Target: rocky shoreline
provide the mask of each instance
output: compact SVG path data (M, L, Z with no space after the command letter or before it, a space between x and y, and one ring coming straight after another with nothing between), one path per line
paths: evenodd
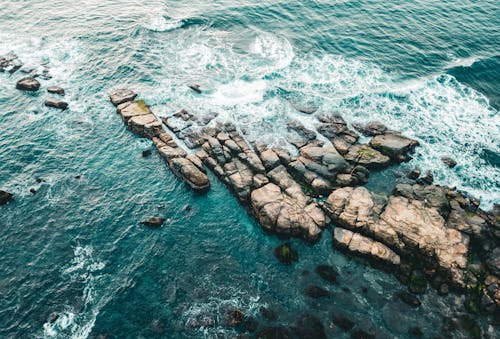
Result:
M500 308L500 251L498 246L500 233L498 207L491 212L481 211L478 201L452 188L432 184L432 174L422 177L419 170L408 173L407 183L396 185L391 195L375 194L362 186L367 180L371 170L377 170L411 159L411 154L419 143L377 122L353 126L363 135L371 138L368 143L359 143L360 136L350 128L340 115L319 116L317 132L330 141L332 146L327 145L316 137L317 133L306 128L298 121L292 121L287 126L297 137L290 141L298 149L298 156L293 156L286 150L257 143L249 145L234 125L215 121L217 115L195 116L184 109L160 120L142 100L135 100L137 94L127 88L111 92L110 99L127 126L138 135L151 139L174 173L181 178L194 190L203 192L209 189L210 185L204 166L208 168L219 178L258 221L264 230L283 236L301 237L310 242L316 241L325 229L334 226L332 238L334 247L349 254L366 259L374 265L394 273L414 294L423 293L429 284L441 294L446 294L451 290L468 294L468 307L478 312L498 313ZM173 135L194 151L188 153L175 142Z

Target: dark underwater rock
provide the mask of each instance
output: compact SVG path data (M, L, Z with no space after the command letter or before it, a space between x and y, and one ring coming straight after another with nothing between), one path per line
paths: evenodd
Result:
M48 320L48 322L52 324L53 323L59 319L60 315L58 312L53 312L49 315Z
M345 331L349 331L354 327L355 323L350 319L343 315L337 314L333 314L332 317L332 321L336 326Z
M31 77L27 77L20 79L16 84L16 88L20 90L29 91L37 91L40 87L40 83L35 78Z
M413 169L407 174L407 178L411 179L412 180L416 180L420 177L421 171L418 169Z
M200 87L200 85L196 84L191 84L193 85L188 85L188 87L197 93L200 94L202 93L202 91Z
M152 152L152 150L148 149L144 150L142 152L142 157L147 157L151 156Z
M113 91L110 95L110 99L112 103L116 106L117 106L123 103L134 100L137 96L137 94L131 90L127 89L118 89Z
M326 339L327 337L325 333L323 325L319 319L309 314L305 314L298 317L293 324L294 333L298 338L303 339Z
M328 265L319 265L315 268L315 272L323 279L333 284L337 282L338 273L332 266Z
M355 329L351 334L351 338L354 339L375 339L377 338L373 335L361 329Z
M241 310L236 308L233 308L226 311L225 318L226 324L231 327L236 327L242 324L245 318L244 314Z
M305 289L305 294L310 297L313 298L321 298L330 296L330 292L327 290L319 286L312 284L310 285L308 285Z
M285 327L280 326L278 327L269 327L265 328L259 332L257 333L256 338L259 339L290 339L294 338L293 334L292 333L289 329Z
M62 87L56 86L51 86L47 88L47 92L54 94L57 94L63 96L65 95L65 91Z
M64 110L68 107L68 103L58 99L50 98L45 100L45 106L59 109Z
M165 219L163 218L156 217L152 217L140 223L146 226L156 228L161 226L165 221Z
M271 321L275 321L278 319L278 315L271 309L267 307L261 307L259 311L262 316L263 317L268 320Z
M403 291L399 292L396 295L399 299L408 305L415 308L420 306L421 304L420 300L414 295L410 293Z
M4 205L9 202L13 200L13 194L10 193L2 190L0 190L0 206Z
M296 262L298 259L298 252L294 249L292 248L290 243L288 242L287 242L275 248L274 253L275 256L278 260L286 265L290 265L292 262Z
M426 291L428 283L422 271L418 270L416 270L411 273L409 280L408 287L409 291L415 294L422 294Z

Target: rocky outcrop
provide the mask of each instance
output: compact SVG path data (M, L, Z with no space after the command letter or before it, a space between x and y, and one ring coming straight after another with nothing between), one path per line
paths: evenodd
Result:
M64 110L68 107L68 103L61 100L56 99L52 98L48 98L50 99L46 99L44 104L48 107L51 107L59 109Z
M121 89L114 92L110 95L110 99L117 107L117 111L121 116L126 125L133 131L140 136L152 139L160 154L166 161L171 169L176 175L184 180L193 190L203 192L209 189L210 183L207 175L200 159L194 154L188 154L181 148L177 144L169 134L164 129L162 124L152 112L148 105L143 100L135 100L136 94L129 90Z
M13 73L15 72L23 66L23 64L19 58L15 53L11 52L10 51L7 55L0 56L0 72L6 72Z
M27 77L20 79L16 84L16 88L20 90L29 91L37 91L40 87L40 83L35 78L31 77Z
M390 164L390 158L366 144L357 144L348 148L347 152L344 156L346 160L352 163L363 166L369 169L380 169L386 167Z

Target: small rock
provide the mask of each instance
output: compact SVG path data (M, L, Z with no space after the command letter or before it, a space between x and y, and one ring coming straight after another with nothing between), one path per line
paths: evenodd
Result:
M74 178L78 180L82 178L81 177L80 175L76 175Z
M16 84L16 88L20 90L31 91L36 91L40 88L40 84L35 78L31 77L27 77L20 79Z
M149 227L153 227L156 228L161 226L165 221L165 219L164 218L152 217L147 220L140 223L142 224Z
M411 292L415 294L424 294L427 288L427 281L422 271L417 270L412 272L409 278L409 282L408 289Z
M412 171L408 173L407 178L408 178L412 180L416 180L420 177L421 171L418 169L413 169Z
M449 294L449 286L445 283L444 283L440 285L437 292L438 292L439 295L443 296Z
M45 106L64 110L68 107L68 103L64 102L64 101L52 98L50 98L45 100Z
M323 279L333 284L335 284L337 280L338 274L332 266L328 265L318 265L315 270L316 273Z
M13 200L13 195L11 193L1 190L0 191L0 206L4 205L12 200Z
M313 298L317 298L328 297L330 294L331 293L327 290L319 286L311 284L312 285L307 286L305 290L305 294L310 297Z
M410 293L403 291L396 294L399 299L408 305L415 308L420 306L421 304L420 300L414 295Z
M191 211L192 210L192 206L190 205L185 205L183 208L184 211L187 212Z
M188 85L188 87L197 93L200 94L202 93L202 90L200 89L200 85L196 84L191 84L193 85Z
M36 195L36 191L35 188L30 188L30 193L34 195L35 193Z
M433 183L434 179L434 177L432 173L431 172L427 172L425 177L419 178L416 182L422 185L431 185Z
M148 150L143 150L142 153L142 157L147 157L151 156L152 152L150 149L146 149Z
M457 164L457 162L456 161L449 157L442 157L441 159L443 163L449 167L450 168L454 168Z
M313 316L308 314L306 314L298 317L293 324L294 331L297 337L300 338L326 339L327 337L325 333L323 325L320 320Z
M51 86L47 88L47 92L55 94L60 94L58 95L64 96L65 94L65 90L62 88L58 86Z
M275 256L278 260L286 265L290 265L293 261L294 262L298 260L298 252L292 248L290 243L288 242L287 242L275 248L274 253Z
M235 327L239 326L243 321L244 319L244 315L242 311L238 309L234 308L227 311L225 317L226 322L228 326Z

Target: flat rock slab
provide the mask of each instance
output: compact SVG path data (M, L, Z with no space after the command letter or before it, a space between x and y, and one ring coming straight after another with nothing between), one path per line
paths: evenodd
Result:
M118 89L113 91L110 95L110 99L112 103L116 106L125 102L134 100L136 98L137 94L131 90L127 89Z
M406 161L410 159L408 153L413 151L414 148L418 145L417 141L403 136L399 134L388 133L386 134L378 135L374 136L370 142L371 147L390 157L394 161L399 162Z
M48 98L50 99L45 100L45 106L55 108L64 110L68 107L68 103L57 99L52 98Z
M16 84L16 88L20 90L29 91L36 91L40 88L40 84L39 81L32 77L27 77L20 79Z
M344 156L346 160L355 164L358 164L370 169L380 169L386 167L390 164L390 158L366 144L356 144L348 149L348 152Z
M62 87L56 86L51 86L47 88L47 92L54 94L57 94L63 96L65 95L65 91Z

